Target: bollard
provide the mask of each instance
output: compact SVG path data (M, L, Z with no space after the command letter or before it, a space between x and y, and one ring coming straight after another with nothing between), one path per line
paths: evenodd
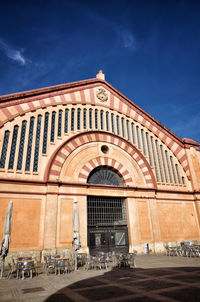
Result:
M144 245L144 252L145 254L149 254L149 245L150 244L146 243Z

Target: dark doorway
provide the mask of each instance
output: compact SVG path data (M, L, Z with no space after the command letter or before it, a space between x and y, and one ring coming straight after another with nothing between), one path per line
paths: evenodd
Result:
M126 216L126 212L125 199L117 197L105 197L89 196L87 210L88 208L88 245L91 254L95 254L99 251L100 252L110 252L114 251L119 252L128 252L128 233Z

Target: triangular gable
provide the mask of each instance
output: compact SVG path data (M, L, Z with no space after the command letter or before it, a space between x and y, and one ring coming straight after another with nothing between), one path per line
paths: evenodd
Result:
M41 108L44 109L50 106L65 105L69 104L76 105L78 104L85 105L101 106L112 110L124 115L147 129L157 137L171 150L183 167L188 177L189 177L189 171L185 153L183 149L186 142L182 140L168 129L134 103L105 81L98 78L94 79L60 85L19 93L4 96L0 97L0 127L2 127L6 122L14 120L18 116L22 116L29 112L33 112ZM105 94L106 98L102 100L99 96L101 93Z

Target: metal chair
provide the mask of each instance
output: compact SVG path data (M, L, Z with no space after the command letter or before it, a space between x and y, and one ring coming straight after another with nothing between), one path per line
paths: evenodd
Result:
M134 253L130 253L127 255L128 257L127 256L128 260L128 264L130 268L136 267L135 260L135 256L137 255Z
M129 265L128 261L128 257L127 254L123 253L119 253L121 254L116 254L117 260L117 267L121 268L122 267L128 267Z
M7 279L10 279L11 275L13 275L17 276L17 266L13 258L12 259L12 263L8 263L9 269L7 277Z
M55 262L55 274L56 274L60 275L61 273L66 274L64 273L68 273L70 272L70 268L69 261L68 259L60 259L56 261Z
M101 255L97 257L96 257L94 265L95 265L95 268L103 269L107 269L108 268L108 264L106 260L106 256L107 255L103 254Z
M56 274L55 267L55 260L50 258L47 258L45 265L45 272L47 276L50 272L52 272Z
M85 270L94 269L95 263L95 258L97 257L91 256L86 259L85 267L84 265Z
M34 271L36 275L36 270L35 268L34 261L30 261L26 262L22 261L24 262L18 262L17 265L17 278L20 278L20 274L22 276L22 280L24 280L26 273L30 278L31 280L33 276L33 273Z
M81 267L85 265L87 258L87 253L78 253L77 256L78 266L82 266Z

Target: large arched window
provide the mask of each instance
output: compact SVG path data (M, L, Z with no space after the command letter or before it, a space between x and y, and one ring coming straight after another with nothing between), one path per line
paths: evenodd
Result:
M116 171L109 167L103 166L95 168L91 173L90 173L88 178L87 183L94 184L110 185L117 186L123 186L123 181L122 179Z

